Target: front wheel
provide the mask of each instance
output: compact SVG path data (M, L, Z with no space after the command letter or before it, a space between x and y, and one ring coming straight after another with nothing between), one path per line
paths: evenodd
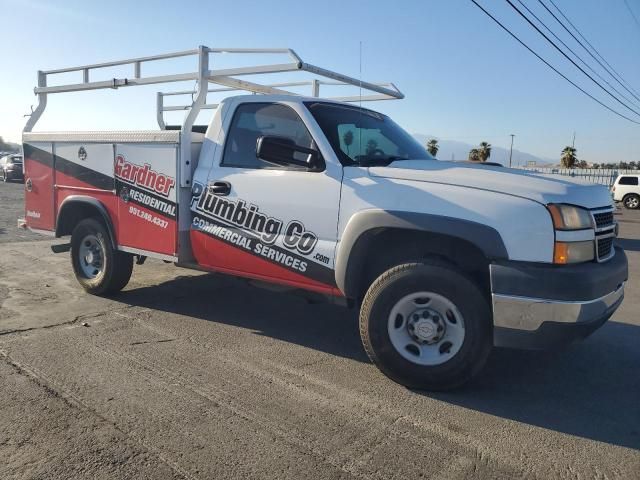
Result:
M383 373L395 381L410 388L434 390L445 390L457 387L471 379L484 366L492 345L490 308L480 289L462 273L447 264L425 262L399 265L383 273L371 286L365 296L360 315L360 333L367 354Z
M640 206L640 196L635 194L630 194L625 197L623 201L625 208L630 209L638 209Z
M107 230L101 222L93 218L88 218L79 222L73 231L71 239L71 259L73 270L78 281L87 292L96 295L105 295L119 291L126 286L131 276L133 267L133 257L129 254L117 250L113 248L110 236Z

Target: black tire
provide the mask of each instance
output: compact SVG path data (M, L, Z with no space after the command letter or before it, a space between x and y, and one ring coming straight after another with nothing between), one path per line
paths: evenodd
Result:
M626 209L636 209L640 208L640 195L634 194L629 194L624 197L623 201L623 205L624 205Z
M76 277L81 286L90 294L101 296L111 294L122 290L127 284L131 276L133 267L133 259L132 255L114 249L111 240L109 233L102 222L93 218L88 218L79 222L73 231L71 239L71 262ZM98 274L93 277L87 274L80 262L84 261L81 252L82 243L90 238L95 239L97 249L99 249L102 261Z
M476 284L452 266L434 260L433 262L409 263L396 266L386 271L373 282L366 294L360 312L360 331L363 344L368 356L384 374L396 382L410 388L432 390L447 390L458 387L471 379L483 367L492 348L492 325L490 308L485 297ZM408 295L423 291L429 291L446 298L458 309L464 320L464 337L457 353L443 363L436 365L422 365L409 361L398 352L391 341L388 328L389 317L395 304Z

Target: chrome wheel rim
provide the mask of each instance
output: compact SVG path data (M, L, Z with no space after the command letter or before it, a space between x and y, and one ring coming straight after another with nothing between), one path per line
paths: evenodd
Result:
M95 279L104 273L104 263L105 253L103 245L96 235L90 234L82 239L78 252L78 259L81 270L85 277L91 279Z
M636 208L639 206L640 202L638 198L636 197L631 197L629 198L628 198L626 203L629 208Z
M433 366L443 364L455 356L462 346L465 336L465 326L463 317L454 304L444 296L431 292L424 291L410 294L400 299L391 310L388 320L388 331L390 340L393 346L402 357L415 364L426 366Z

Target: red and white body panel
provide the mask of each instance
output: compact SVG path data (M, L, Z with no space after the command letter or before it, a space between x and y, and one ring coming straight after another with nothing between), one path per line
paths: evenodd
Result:
M82 195L96 199L105 207L112 223L117 246L121 250L144 254L149 253L167 259L178 259L178 190L177 168L179 161L180 132L176 131L149 132L24 133L26 199L26 225L34 230L55 232L57 218L60 208L68 197ZM202 134L194 134L194 145L200 147Z

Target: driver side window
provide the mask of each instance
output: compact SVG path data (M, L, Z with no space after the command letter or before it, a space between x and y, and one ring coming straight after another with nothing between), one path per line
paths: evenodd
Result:
M297 145L309 148L313 146L312 138L304 123L293 109L285 105L269 103L252 103L241 104L235 111L225 143L222 166L242 168L269 168L273 169L284 168L294 169L297 167L281 167L265 161L256 156L256 146L258 138L265 135L273 135L286 137L294 141ZM301 161L306 161L306 155L301 152L296 152L293 157Z

